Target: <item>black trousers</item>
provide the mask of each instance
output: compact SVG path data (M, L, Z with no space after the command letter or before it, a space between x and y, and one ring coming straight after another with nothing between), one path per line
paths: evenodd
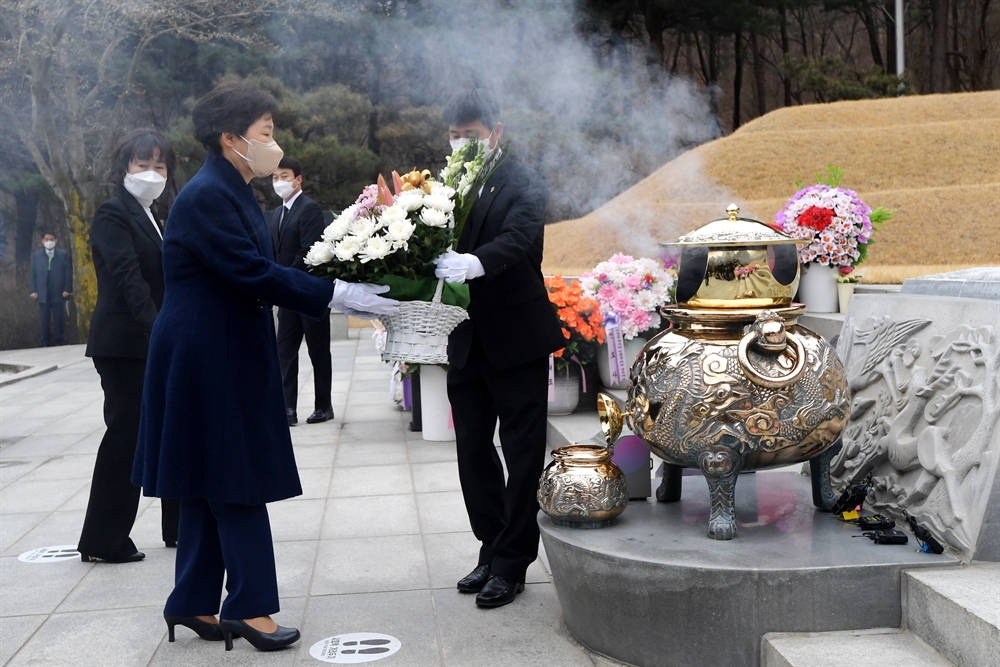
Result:
M64 338L64 301L60 300L54 302L44 303L39 302L41 331L41 346L50 346L52 342L50 331L50 318L54 328L54 338L55 345L62 345Z
M266 506L230 504L198 498L181 498L180 503L180 534L175 564L175 587L168 598L164 611L165 615L180 616L213 615L219 612L224 578L228 594L221 608L221 619L238 620L273 614L280 610L272 538Z
M330 323L329 316L317 321L287 309L278 309L278 317L277 343L286 407L295 410L297 406L298 385L299 349L304 335L314 374L315 410L325 410L331 407L332 360L330 350Z
M129 535L135 520L141 489L130 482L138 434L145 367L145 359L95 357L93 361L100 376L105 397L104 416L107 428L97 455L88 505L78 549L81 553L100 558L118 558L130 555L137 550ZM162 500L161 528L164 541L177 541L178 501L170 499Z
M501 370L491 367L476 337L464 368L451 367L448 374L448 394L451 403L456 434L459 475L473 533L482 543L478 564L490 564L492 573L519 582L524 581L527 568L537 557L539 539L537 489L544 464L547 426L547 393L548 363L545 357L510 369ZM498 418L501 445L509 476L505 484L502 464L494 446L494 432Z

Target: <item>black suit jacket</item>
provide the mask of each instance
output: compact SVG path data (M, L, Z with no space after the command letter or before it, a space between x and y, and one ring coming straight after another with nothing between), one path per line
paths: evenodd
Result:
M321 239L326 225L322 211L316 202L303 193L295 199L290 210L286 213L284 222L278 227L283 205L271 212L268 221L268 228L275 260L279 265L305 270L304 258L311 246Z
M64 250L55 247L50 269L46 251L42 248L32 254L30 266L30 293L37 293L39 303L62 303L67 299L62 296L62 292L72 292L72 266L68 253ZM50 294L48 288L48 280L51 271L53 279L54 293Z
M471 319L457 326L449 338L449 362L459 368L465 366L474 337L479 337L490 365L500 369L510 368L543 357L563 347L565 343L561 328L545 288L540 267L543 253L544 217L548 195L547 185L541 175L519 162L507 159L485 185L470 214L457 247L458 252L476 254L484 267L485 275L469 282L471 301L468 311Z
M90 239L98 286L98 300L92 318L86 356L146 358L150 336L164 297L164 280L161 256L161 238L141 205L121 184L113 196L97 209L91 226Z

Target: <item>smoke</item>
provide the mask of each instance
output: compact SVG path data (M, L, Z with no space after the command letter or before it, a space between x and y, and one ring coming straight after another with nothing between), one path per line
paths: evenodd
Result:
M626 39L587 15L574 0L423 0L418 3L377 3L345 18L365 32L363 48L378 58L380 97L405 97L411 104L441 106L457 90L477 85L492 90L501 102L505 136L514 142L515 155L547 176L550 188L549 220L554 221L582 216L608 201L680 153L720 134L717 120L710 112L708 95L686 78L671 76L658 66L651 74L646 65L643 39ZM447 150L444 126L440 133L442 154Z
M462 72L471 72L470 81L496 91L505 110L503 116L520 155L550 179L550 210L558 219L583 215L600 206L685 149L714 137L717 126L709 111L708 99L688 80L667 76L652 81L644 64L644 54L631 42L615 41L611 34L585 22L574 1L558 3L530 0L514 3L485 2L478 5L481 10L458 20L454 2L434 0L429 4L440 12L426 46L443 45L456 88L461 87Z

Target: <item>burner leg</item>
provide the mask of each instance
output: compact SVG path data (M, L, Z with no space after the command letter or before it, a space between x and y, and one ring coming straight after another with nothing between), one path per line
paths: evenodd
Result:
M734 496L736 481L742 462L740 455L729 448L715 448L701 452L699 456L699 464L709 486L711 505L708 532L710 538L720 540L729 540L736 537L737 524L736 526Z

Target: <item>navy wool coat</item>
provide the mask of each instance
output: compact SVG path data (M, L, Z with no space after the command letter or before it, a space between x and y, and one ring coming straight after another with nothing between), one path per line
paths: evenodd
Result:
M257 505L302 494L286 418L271 304L317 318L326 316L334 284L275 263L264 217L251 189L231 163L211 152L205 165L180 192L170 212L163 239L164 301L153 328L147 362L140 429L132 480L149 497L200 497L223 502Z

